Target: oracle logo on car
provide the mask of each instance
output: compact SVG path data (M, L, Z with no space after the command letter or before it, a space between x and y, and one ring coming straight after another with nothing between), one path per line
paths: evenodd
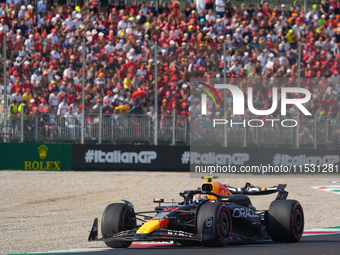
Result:
M304 88L292 87L282 87L281 90L281 116L286 116L287 112L287 105L294 105L306 116L311 116L312 114L307 110L303 104L308 102L311 98L311 92ZM213 88L222 89L228 89L231 93L233 99L232 104L232 115L245 115L245 97L243 91L235 85L227 84L215 84ZM278 106L278 88L273 86L272 90L272 105L270 109L262 110L255 109L253 102L253 88L248 86L247 93L247 105L249 112L255 115L264 116L274 113ZM249 127L261 127L264 125L264 121L268 121L272 123L272 128L275 121L280 121L279 119L252 119L247 122ZM206 116L207 112L207 96L204 92L201 96L201 114ZM213 119L213 126L220 125L225 125L229 123L231 126L233 125L232 120L222 119ZM281 126L288 127L294 127L297 125L297 121L293 119L288 119L281 121ZM301 98L287 98L287 95L293 93L300 93L306 95ZM237 125L241 125L246 126L246 120L240 122L233 122ZM210 86L209 86L213 91L216 96L220 99L216 91ZM210 95L216 104L216 101L211 93L203 90ZM285 121L289 121L288 120L294 123L293 125L287 125Z
M249 217L253 218L256 217L256 218L260 216L253 210L249 208L245 208L241 207L242 208L235 208L232 215L235 218L244 218Z

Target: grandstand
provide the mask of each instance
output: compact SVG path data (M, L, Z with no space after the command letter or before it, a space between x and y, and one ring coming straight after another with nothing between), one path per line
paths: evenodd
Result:
M334 148L338 146L340 118L339 114L340 0L322 1L230 1L219 0L213 1L195 0L163 2L145 1L7 1L0 5L0 29L1 105L0 134L2 142L66 141L91 143L96 142L102 143L189 144L192 134L191 126L206 120L200 114L200 105L197 99L190 94L199 88L193 79L202 79L208 82L223 81L243 87L251 81L257 93L256 104L259 109L266 109L271 103L269 91L272 86L298 86L309 89L313 96L307 107L313 114L313 118L301 118L299 128L288 130L249 129L227 128L228 145L249 146L297 146ZM214 133L204 132L199 137L212 143L219 143L223 139ZM224 106L209 104L208 117L221 115ZM229 93L224 97L221 93L223 104L227 104L227 110L231 107ZM294 109L290 109L287 116L293 119L300 118ZM257 117L247 114L246 119ZM155 101L155 87L158 95ZM225 46L226 54L222 54Z

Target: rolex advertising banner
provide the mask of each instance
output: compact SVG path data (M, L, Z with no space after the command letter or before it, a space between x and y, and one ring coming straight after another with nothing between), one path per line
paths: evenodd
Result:
M31 143L2 143L0 146L0 158L1 162L0 167L1 170L41 170L52 171L71 170L72 152L72 144L63 144Z

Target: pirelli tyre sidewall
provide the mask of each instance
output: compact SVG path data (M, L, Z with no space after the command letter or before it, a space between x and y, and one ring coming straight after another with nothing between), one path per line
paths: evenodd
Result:
M202 239L201 243L205 246L223 246L228 245L231 234L232 229L232 225L231 216L229 210L225 204L220 203L216 202L206 203L201 206L198 211L197 219L196 223L197 233L202 235Z
M128 229L124 229L125 223L129 221L130 216L126 213L126 209L127 207L125 203L113 203L109 205L108 205L104 211L102 216L101 225L101 229L103 238L107 238L111 237L115 234L122 231ZM132 242L120 241L116 241L112 242L105 242L106 245L111 248L125 248L130 246Z
M276 200L272 202L268 211L267 224L267 231L270 237L273 241L280 242L296 242L300 240L302 236L304 227L304 215L303 210L301 205L298 201L294 200Z

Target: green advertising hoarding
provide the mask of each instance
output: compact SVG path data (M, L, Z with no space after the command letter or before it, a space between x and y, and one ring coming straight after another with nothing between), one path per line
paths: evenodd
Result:
M0 170L52 170L54 171L71 170L72 160L72 144L59 144L37 143L0 143Z

